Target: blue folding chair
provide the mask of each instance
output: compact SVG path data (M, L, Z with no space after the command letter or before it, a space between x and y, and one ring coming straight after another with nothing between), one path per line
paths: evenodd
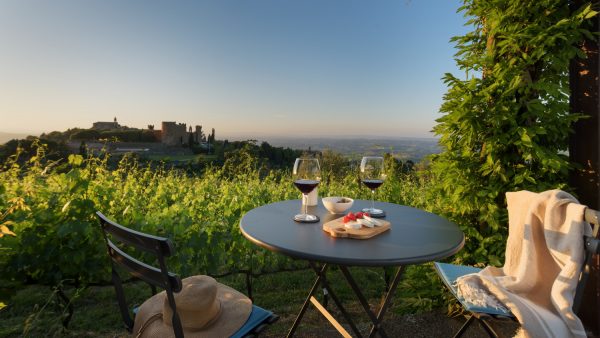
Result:
M172 243L169 239L155 236L136 231L108 220L102 213L98 212L96 214L99 219L108 251L112 261L112 281L115 288L120 311L127 330L131 333L133 328L134 322L130 314L121 280L116 268L118 266L130 273L132 276L143 280L151 286L153 294L156 294L156 286L166 291L168 301L173 311L173 316L172 320L175 337L182 338L183 332L180 320L176 310L176 306L173 294L181 291L182 285L181 279L176 275L168 271L165 262L165 258L171 255L174 251ZM258 336L267 326L277 321L279 317L271 312L252 304L252 310L249 317L243 326L230 337L235 338L249 338ZM125 246L129 246L153 254L159 263L159 267L150 266L130 256L114 244L113 240L118 242ZM137 314L137 308L132 310L133 314Z
M460 277L469 274L479 272L481 269L475 267L458 265L435 262L434 266L439 276L446 286L454 296L461 304L466 312L471 313L467 316L467 320L453 337L461 337L473 322L478 321L490 337L495 338L500 336L487 321L490 319L516 320L515 316L509 311L505 311L490 307L481 307L470 303L458 296L455 282ZM593 264L592 255L600 253L600 240L597 238L600 226L600 212L587 208L585 214L585 220L593 225L593 233L592 237L584 236L584 244L585 256L582 270L577 287L573 308L576 313L579 310L584 293L585 284L588 278L592 262Z

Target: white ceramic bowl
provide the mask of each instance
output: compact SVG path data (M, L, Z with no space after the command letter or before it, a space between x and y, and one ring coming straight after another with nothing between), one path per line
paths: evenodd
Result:
M322 201L325 207L330 213L337 214L341 214L345 213L349 209L350 209L353 204L354 200L350 198L346 197L323 197Z

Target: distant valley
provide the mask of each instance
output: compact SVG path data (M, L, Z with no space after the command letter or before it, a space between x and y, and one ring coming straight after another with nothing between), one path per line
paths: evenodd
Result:
M383 138L379 139L371 138L268 138L264 140L274 146L281 147L288 147L294 149L302 149L323 150L328 149L353 158L358 158L362 156L375 155L382 155L389 152L399 159L406 160L418 161L431 154L435 154L440 152L440 148L438 144L438 140L433 138Z
M271 146L303 150L331 150L354 159L364 156L380 156L386 153L391 153L397 158L403 160L410 160L417 162L429 155L441 152L437 139L433 138L371 138L367 137L359 138L341 137L343 138L330 138L272 137L266 137L263 139L259 139L259 144L263 141L268 142ZM20 133L9 133L0 131L0 145L5 143L13 139L25 139L30 134Z

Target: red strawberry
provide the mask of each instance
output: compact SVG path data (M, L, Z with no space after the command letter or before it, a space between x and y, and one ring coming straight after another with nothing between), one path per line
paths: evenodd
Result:
M367 212L363 213L364 216L371 217L371 215Z
M355 217L359 219L362 218L363 218L364 214L363 212L357 212L355 215Z
M343 221L343 223L347 223L351 221L351 220L348 216L344 216Z
M354 221L356 220L356 216L351 212L350 212L345 216L347 217L351 220Z

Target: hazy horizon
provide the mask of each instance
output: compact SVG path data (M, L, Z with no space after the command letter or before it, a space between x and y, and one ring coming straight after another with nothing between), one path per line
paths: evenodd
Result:
M216 134L220 134L219 139L247 139L248 137L289 138L330 138L334 139L345 138L421 138L438 138L430 131L415 133L410 132L405 134L399 133L355 133L357 134L348 133L344 134L343 130L334 132L310 133L303 135L299 133L294 134L273 132L258 132L254 133L246 131L233 132L216 128ZM49 133L55 131L63 132L69 129L79 128L82 129L88 129L92 128L92 122L88 125L82 126L68 126L63 129L42 129L12 128L4 128L0 125L0 133L15 134L24 134L34 136L38 136L44 133ZM122 126L126 126L130 128L147 129L147 125L154 125L155 129L160 130L161 121L140 126L127 125L118 121ZM165 120L166 121L181 123L186 123L187 129L189 126L202 125L204 130L210 130L214 127L204 125L201 123L187 123L183 121ZM107 120L98 120L93 122L113 122L108 118Z
M361 139L372 140L409 140L413 139L436 140L440 138L433 135L421 137L419 136L385 135L370 135L366 134L360 135L311 135L307 136L295 135L259 135L261 134L253 135L249 134L229 135L220 136L217 132L217 139L220 140L228 139L230 141L259 140L257 141L288 140L305 140L309 139L330 140L357 140ZM20 132L9 132L0 129L0 136L9 135L13 135L21 137L34 136L39 136L44 133L48 133L53 131L36 131L28 132L24 131ZM61 132L67 131L66 130L57 130ZM80 127L70 127L73 128L82 128Z
M382 156L385 154L391 154L402 160L408 160L419 161L429 155L441 152L437 138L394 137L371 137L367 136L357 137L352 136L340 137L305 137L283 136L279 137L257 137L223 138L232 141L256 140L259 144L265 141L272 146L277 147L296 149L329 150L354 159L358 156ZM14 138L15 134L6 134L0 131L0 145L5 143ZM20 139L26 135L21 135Z

